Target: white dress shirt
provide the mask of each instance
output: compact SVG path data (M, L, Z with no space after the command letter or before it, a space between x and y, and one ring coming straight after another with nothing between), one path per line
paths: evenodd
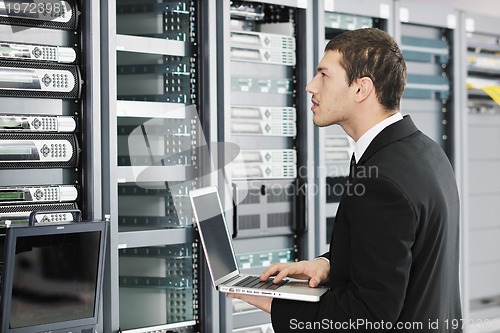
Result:
M371 128L361 136L355 144L354 148L354 152L356 163L357 163L370 144L377 135L384 129L388 126L404 118L399 111L393 115L385 119L377 124Z

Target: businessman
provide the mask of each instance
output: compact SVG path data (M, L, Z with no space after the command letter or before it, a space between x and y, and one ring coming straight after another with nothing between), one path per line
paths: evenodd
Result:
M272 324L277 333L302 331L379 332L462 332L459 286L459 198L453 170L446 156L438 145L418 130L409 116L400 115L400 101L406 84L407 72L403 56L396 42L384 31L369 28L346 32L335 37L327 45L315 76L305 89L312 95L314 122L319 127L339 124L356 143L348 183L363 191L345 191L338 209L329 252L314 260L275 264L260 274L263 280L274 274L276 283L287 276L309 280L310 287L326 284L330 289L319 302L313 303L231 294L227 296L242 299L271 314Z

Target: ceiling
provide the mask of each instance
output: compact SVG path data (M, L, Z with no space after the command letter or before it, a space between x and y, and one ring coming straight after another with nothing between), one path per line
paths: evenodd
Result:
M500 17L500 1L496 0L457 0L453 1L455 8L469 12L482 14L492 16Z
M491 16L500 17L500 1L496 0L413 0L413 2L420 2L429 4L451 6L458 10L485 15Z

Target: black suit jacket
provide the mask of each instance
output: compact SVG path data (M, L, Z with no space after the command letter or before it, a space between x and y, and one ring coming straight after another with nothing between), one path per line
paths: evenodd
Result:
M357 164L345 190L338 209L329 253L325 254L331 263L329 290L318 303L300 302L274 299L271 312L273 327L277 333L302 331L379 332L461 332L461 310L459 288L459 198L453 170L446 156L440 147L416 128L409 116L385 128L371 143Z

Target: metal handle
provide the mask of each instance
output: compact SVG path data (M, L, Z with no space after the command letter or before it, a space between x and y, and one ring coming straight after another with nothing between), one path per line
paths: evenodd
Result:
M28 221L29 226L35 226L37 221L36 222L36 218L37 214L53 214L70 213L75 214L75 218L76 218L75 222L81 222L81 218L82 214L80 210L78 209L68 209L70 210L65 210L45 211L34 211L30 213Z
M302 182L297 178L294 184L296 190L293 192L297 194L293 198L292 204L293 206L293 215L292 228L295 233L300 234L304 233L307 229L307 182ZM302 191L302 186L306 190Z
M236 238L237 236L238 228L237 230L238 220L237 210L238 194L238 190L236 184L232 183L233 193L233 198L232 202L233 206L233 229L232 238Z

